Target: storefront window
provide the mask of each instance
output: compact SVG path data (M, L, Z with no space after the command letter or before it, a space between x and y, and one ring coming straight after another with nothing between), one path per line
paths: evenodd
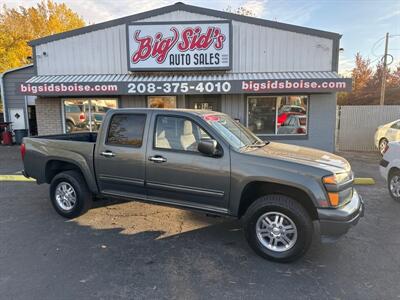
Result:
M68 133L83 131L97 131L99 128L107 111L110 109L117 108L118 106L118 101L115 99L66 99L63 101L65 116L65 131Z
M149 96L148 99L148 107L153 108L176 108L177 106L176 101L176 97L174 96Z
M292 135L307 134L308 104L308 96L278 96L274 97L266 96L252 96L247 98L247 105L248 113L247 124L248 128L256 134L263 135Z

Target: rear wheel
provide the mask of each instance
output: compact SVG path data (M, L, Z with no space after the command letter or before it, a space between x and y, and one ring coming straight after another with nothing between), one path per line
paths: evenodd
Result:
M255 252L259 255L267 259L280 262L289 262L300 258L308 249L312 240L313 228L311 219L306 211L298 202L291 198L283 195L267 195L256 200L248 209L244 217L244 229L247 240Z
M382 138L379 142L379 150L381 155L383 155L386 150L386 148L388 144L388 140L386 138Z
M87 212L90 208L92 204L92 195L87 186L84 178L79 172L72 170L60 173L53 178L50 185L50 198L53 206L57 212L57 213L66 218L75 218Z
M390 173L388 180L388 186L389 192L391 196L395 201L400 202L400 170L395 170L391 172Z

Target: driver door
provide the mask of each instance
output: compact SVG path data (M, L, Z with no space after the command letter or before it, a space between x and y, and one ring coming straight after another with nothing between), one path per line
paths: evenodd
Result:
M146 185L149 199L157 201L177 204L195 208L218 211L223 213L227 212L230 186L230 157L229 148L219 144L224 154L220 157L209 157L198 152L197 146L201 139L209 139L213 137L193 119L189 116L174 115L173 112L160 112L153 114L151 132L153 136L148 139L146 166Z

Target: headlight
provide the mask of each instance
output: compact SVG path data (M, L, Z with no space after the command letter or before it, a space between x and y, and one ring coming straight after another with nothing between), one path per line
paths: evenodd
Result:
M324 177L322 180L327 192L329 198L330 206L337 207L345 204L351 200L353 189L350 183L353 179L353 172L342 172L344 173L339 173L332 175ZM349 183L349 186L345 183Z
M323 177L323 183L326 184L340 185L348 181L350 181L353 179L353 175L352 172L342 172L344 173L339 173L329 176Z

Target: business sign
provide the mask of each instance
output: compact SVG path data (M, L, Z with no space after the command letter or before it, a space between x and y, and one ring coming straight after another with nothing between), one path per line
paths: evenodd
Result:
M29 95L54 96L103 95L166 95L189 94L252 94L256 93L269 94L296 93L321 93L345 91L350 93L352 86L352 82L351 78L343 78L319 79L282 79L260 80L221 80L199 81L156 81L152 82L148 81L124 82L81 82L75 83L71 82L57 83L53 82L43 83L22 83L19 87L18 93Z
M183 22L167 23L163 22L141 23L127 24L128 67L129 71L165 71L188 70L226 70L231 69L232 54L231 51L232 46L231 31L231 23L227 21L198 21L196 22Z

